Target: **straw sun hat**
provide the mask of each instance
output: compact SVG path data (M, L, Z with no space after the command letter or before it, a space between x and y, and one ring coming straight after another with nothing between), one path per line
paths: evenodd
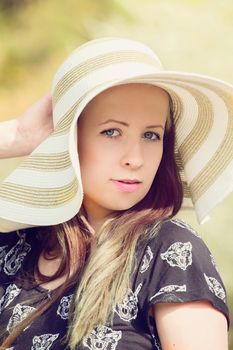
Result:
M173 71L164 70L158 58L150 48L137 41L119 38L103 38L88 42L77 49L69 56L56 73L53 85L53 114L55 131L33 151L5 180L0 187L0 232L6 232L31 226L52 225L67 221L75 215L79 210L83 197L79 163L77 152L77 120L80 114L89 101L104 90L115 85L133 82L154 84L166 90L171 98L176 131L176 138L177 160L184 185L185 197L191 197L199 222L203 221L208 214L233 188L233 86L225 82L202 75Z

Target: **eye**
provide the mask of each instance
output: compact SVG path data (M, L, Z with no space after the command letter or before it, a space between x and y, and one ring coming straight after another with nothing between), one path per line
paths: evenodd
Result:
M120 135L119 131L117 129L111 128L112 129L107 129L102 131L101 134L105 135L110 138L112 138L116 137Z
M144 138L152 141L156 141L161 139L160 135L159 134L155 132L148 131L144 133Z

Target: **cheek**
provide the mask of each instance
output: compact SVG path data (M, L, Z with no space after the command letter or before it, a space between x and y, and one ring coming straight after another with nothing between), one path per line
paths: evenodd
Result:
M93 142L89 141L87 143L86 138L83 137L83 141L82 138L78 144L78 150L80 165L81 167L85 166L89 164L90 165L95 161L97 154L96 149L97 149L95 144Z
M159 168L161 162L162 156L162 152L160 152L158 153L160 154L156 153L156 157L151 157L150 160L148 159L146 174L146 176L148 183L149 186L153 183L154 179L155 178Z
M90 142L89 138L87 143L85 140L78 145L78 148L80 163L82 162L83 164L91 161L95 163L98 161L98 165L101 166L105 164L113 162L113 160L117 160L122 152L122 150L119 144L119 143L113 141L109 143L109 140L99 137L95 139L91 141Z
M99 173L103 175L108 169L112 168L113 156L109 149L109 147L100 147L100 145L98 145L91 143L93 144L89 144L84 147L83 148L80 144L79 151L79 157L81 172L83 177L87 177L86 176L95 178Z
M158 169L161 162L162 157L163 153L163 147L161 146L151 152L147 152L146 156L147 162L147 168L150 172L150 174L155 175Z

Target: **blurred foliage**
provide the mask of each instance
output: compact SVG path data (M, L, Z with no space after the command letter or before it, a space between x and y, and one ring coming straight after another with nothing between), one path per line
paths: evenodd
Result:
M23 1L24 6L13 6L14 11L1 11L0 20L0 31L1 47L0 70L1 80L5 88L9 88L28 75L28 69L34 69L56 56L61 50L69 52L74 45L77 46L82 41L88 40L90 38L85 28L85 18L94 16L100 20L103 13L107 16L108 10L108 1L104 0L98 2L91 0L87 0L80 2L75 0L63 1L43 1L36 0L32 1Z
M31 0L1 0L0 3L0 9L3 11L5 11L5 15L8 16L12 13L16 11L16 9L23 6Z
M156 0L100 0L0 0L0 41L1 45L0 66L0 120L10 118L20 113L40 95L50 89L52 79L57 68L72 50L87 40L103 36L121 36L141 40L148 44L155 50L167 69L198 72L210 75L233 82L232 60L233 56L233 0ZM215 257L224 281L228 290L230 310L233 310L232 246L233 240L232 232L233 222L232 210L233 206L233 195L231 195L213 212L212 219L205 225L199 226L192 212L182 212L178 215L185 219L199 231ZM8 159L0 162L0 181L4 178L22 159ZM231 330L230 335L230 349L233 350L233 335Z

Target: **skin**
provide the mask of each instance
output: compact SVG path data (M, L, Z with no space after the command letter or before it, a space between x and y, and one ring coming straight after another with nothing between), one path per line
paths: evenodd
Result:
M167 303L154 305L153 312L162 347L162 350L228 350L228 345L227 322L224 315L213 307L209 302L202 300L204 301L199 301L183 303Z
M52 110L51 95L47 94L34 103L33 105L17 118L6 121L0 123L0 159L6 158L13 157L25 156L31 153L44 139L48 137L53 130Z
M146 195L149 190L160 163L163 151L163 137L169 105L169 97L165 91L157 87L145 84L127 84L110 88L97 96L88 104L79 120L78 129L78 150L80 162L82 181L84 189L84 200L83 204L87 213L88 221L96 231L104 222L115 211L128 209L140 201ZM137 190L130 193L119 190L115 185L114 181L123 179L138 179L140 183Z

